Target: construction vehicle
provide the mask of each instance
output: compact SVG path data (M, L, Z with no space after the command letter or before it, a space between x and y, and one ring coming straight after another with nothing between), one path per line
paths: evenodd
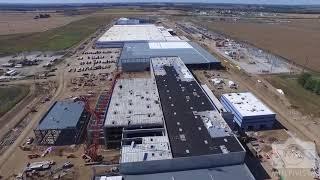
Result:
M41 156L38 154L28 154L28 158L30 159L39 158Z
M18 147L23 151L31 151L31 147L26 145L22 145Z
M32 137L28 137L26 143L28 145L32 144L34 142L34 138Z
M76 155L72 154L71 154L67 155L68 160L70 158L76 158Z
M34 170L38 171L39 170L46 170L52 168L50 167L56 163L53 161L40 161L42 162L37 162L29 163L26 168L25 171L26 172L30 172Z
M74 166L71 162L67 162L63 164L62 168L64 169L68 169L73 167Z

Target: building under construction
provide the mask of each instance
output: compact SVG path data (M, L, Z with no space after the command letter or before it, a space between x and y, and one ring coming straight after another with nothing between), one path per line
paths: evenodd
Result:
M116 146L121 148L120 173L127 174L154 173L172 171L181 171L189 169L196 169L236 165L244 166L245 150L234 135L229 127L206 93L194 78L192 74L180 59L176 57L160 57L151 59L151 78L147 79L127 79L119 80L116 85L112 95L105 122L105 129L106 143L107 147L112 147Z
M222 105L215 105L216 98L199 84L187 67L209 67L217 68L221 63L199 46L169 33L167 29L153 25L129 25L121 26L117 25L112 28L101 37L96 44L97 48L110 47L123 47L119 66L124 71L150 71L150 78L137 78L119 79L114 86L112 95L107 108L104 123L104 132L105 144L107 148L119 148L121 153L119 163L120 176L98 176L94 179L137 179L141 180L154 179L234 179L244 179L253 180L254 178L244 162L246 151L235 136L224 118L233 120L233 115L225 111Z
M157 90L154 81L151 79L139 78L141 79L119 79L115 85L107 113L104 126L105 130L106 144L108 148L115 147L121 147L121 140L124 143L131 143L130 139L140 138L146 136L162 135L165 134L162 111Z
M82 137L84 132L86 131L86 127L90 116L85 109L85 103L81 101L76 102L72 101L56 101L49 110L44 116L41 120L38 126L34 131L36 142L40 145L66 145L75 144L79 143Z

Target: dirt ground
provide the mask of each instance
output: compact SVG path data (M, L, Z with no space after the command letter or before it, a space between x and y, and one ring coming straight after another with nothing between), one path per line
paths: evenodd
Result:
M217 57L227 69L225 72L231 80L237 83L243 90L247 90L253 93L277 114L277 119L280 124L297 135L300 138L304 140L314 141L319 149L320 145L320 141L319 140L320 134L318 130L320 127L319 123L320 119L304 115L293 107L286 96L279 93L276 88L266 81L263 76L257 75L248 75L244 70L240 70L223 56L217 52L213 46L207 45L208 51L217 55ZM196 37L190 36L190 38L201 44L203 43ZM201 78L198 73L197 78L202 79L206 79L205 75L200 73ZM169 26L174 27L174 23L173 25L172 22L166 22ZM182 35L186 35L186 33L179 30L178 33Z
M287 22L277 23L262 23L240 22L235 22L213 21L204 20L198 23L205 26L209 29L221 32L230 36L235 39L248 42L260 48L270 51L275 54L279 55L296 63L316 71L320 71L320 62L319 60L320 56L318 52L318 48L320 44L320 33L319 35L320 25L318 19L292 19Z
M21 33L42 32L47 30L65 25L73 21L79 20L86 17L86 15L66 16L60 13L47 13L51 15L51 18L34 19L35 16L40 14L37 12L8 12L0 11L0 35L4 35ZM39 12L42 13L46 13L44 12Z
M223 70L194 70L193 72L196 76L201 82L202 84L206 84L214 94L216 97L220 99L221 95L225 93L229 93L244 92L248 91L248 89L237 82L235 82L231 75L227 72ZM236 84L237 88L230 88L228 85L229 81L232 81ZM212 80L213 79L218 79L222 80L222 82L218 84L214 84Z
M94 38L87 44L86 44L84 49L78 51L73 55L65 59L60 64L56 65L57 71L55 72L56 76L51 77L45 80L41 79L37 80L24 80L16 81L16 83L27 83L31 84L35 82L40 82L52 80L56 82L56 86L51 88L53 95L44 103L34 102L37 98L31 99L29 104L25 104L25 108L20 108L22 111L17 112L15 116L11 117L10 123L19 122L20 121L24 122L25 114L30 111L29 106L36 103L38 105L37 112L29 113L27 120L22 129L20 129L17 137L11 142L12 136L9 136L10 142L6 149L0 157L0 176L6 179L14 179L14 175L15 175L21 172L28 162L32 161L54 160L57 164L52 169L54 170L62 166L64 162L69 161L76 166L68 171L67 177L70 179L90 179L92 176L91 166L85 166L81 154L85 151L82 145L74 147L74 149L70 147L64 148L63 154L50 153L47 157L28 160L28 154L36 153L42 154L45 149L44 147L35 148L30 151L22 151L19 147L25 143L27 138L34 136L33 130L38 124L40 120L55 101L60 100L65 100L72 97L83 95L89 97L89 101L91 107L94 107L97 98L101 91L109 89L111 82L112 74L115 68L116 59L119 57L119 50L110 50L111 53L108 52L98 55L106 57L100 58L98 63L97 60L92 60L92 56L98 56L97 54L92 54L84 55L83 52L90 52L94 51L91 47L96 38ZM119 153L118 151L103 151L101 153L107 163L112 163ZM71 83L78 78L83 77L83 73L89 74L87 79L85 77L83 82L77 81L77 84ZM79 68L92 67L96 67L97 66L109 67L107 68L95 68L80 71ZM74 153L77 158L68 159L65 157L70 153ZM89 55L91 64L80 65L80 62L87 61ZM68 72L71 68L79 70L79 72ZM83 56L84 60L78 60ZM43 173L47 176L48 171ZM102 75L104 74L109 74L106 76ZM71 152L69 148L73 149Z

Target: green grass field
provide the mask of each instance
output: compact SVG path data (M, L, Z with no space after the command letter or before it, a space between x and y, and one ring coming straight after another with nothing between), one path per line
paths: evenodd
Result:
M104 17L100 16L92 16L87 18L73 22L67 25L53 29L44 32L36 33L20 34L8 35L0 36L0 55L4 55L11 54L24 51L31 51L35 50L46 51L53 51L64 50L69 48L78 43L93 33L102 25L106 24L113 19L109 16Z
M295 76L289 76L283 75L281 76L273 76L269 78L268 79L268 80L274 87L282 89L285 93L291 104L299 109L302 113L307 114L313 114L316 116L320 117L320 95L318 95L314 93L303 88L297 81L297 77Z
M0 117L3 115L19 102L21 100L29 93L29 87L25 86L3 86L5 87L0 87Z

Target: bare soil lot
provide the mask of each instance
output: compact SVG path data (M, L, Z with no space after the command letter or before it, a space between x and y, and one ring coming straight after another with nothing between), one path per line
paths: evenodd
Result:
M320 40L320 32L319 34L320 26L319 19L291 19L286 22L280 23L236 22L211 21L205 20L199 21L194 23L202 24L208 28L208 29L220 32L230 36L235 39L247 42L261 48L283 57L296 63L316 71L320 71L320 56L319 52Z
M35 16L40 14L40 13L44 14L41 12L8 12L0 11L0 35L14 34L23 33L42 32L51 29L66 25L74 21L79 20L86 17L85 15L69 16L65 16L64 14L56 13L49 13L51 17L50 18L34 19Z

